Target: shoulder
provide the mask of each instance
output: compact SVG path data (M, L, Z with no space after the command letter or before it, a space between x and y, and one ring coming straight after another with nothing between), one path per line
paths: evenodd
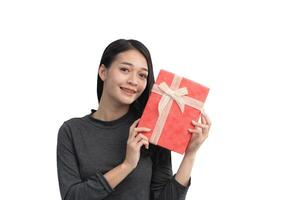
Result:
M75 131L80 129L81 126L82 128L83 122L83 118L75 117L73 118L71 118L63 122L60 126L58 132L58 139L71 139Z
M75 118L71 118L67 120L63 121L63 122L60 127L60 129L72 128L77 126L81 124L82 118L74 117Z

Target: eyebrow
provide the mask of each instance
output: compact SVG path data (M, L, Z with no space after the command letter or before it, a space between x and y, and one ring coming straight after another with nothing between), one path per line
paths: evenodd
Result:
M123 62L120 64L123 64L133 67L135 66L131 63L127 62ZM148 72L148 69L143 67L141 69L144 71Z

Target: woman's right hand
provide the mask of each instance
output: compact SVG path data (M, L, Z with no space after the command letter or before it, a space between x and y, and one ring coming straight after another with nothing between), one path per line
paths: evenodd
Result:
M146 132L151 130L151 129L144 127L136 127L140 119L137 119L131 126L129 132L129 136L127 142L126 155L125 159L123 163L127 166L133 169L136 168L137 165L140 158L140 150L143 145L144 145L147 150L149 147L149 142L147 137L139 133L142 132Z

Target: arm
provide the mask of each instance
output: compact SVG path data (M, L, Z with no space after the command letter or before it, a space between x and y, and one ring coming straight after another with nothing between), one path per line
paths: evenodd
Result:
M185 186L187 186L189 181L197 152L202 144L206 139L208 137L208 133L211 125L211 123L208 117L204 111L202 111L201 123L199 122L194 122L193 120L192 124L197 127L194 129L188 130L193 134L188 146L183 159L181 163L175 178L179 183Z
M82 181L80 174L77 160L75 150L74 151L70 130L67 124L63 124L59 130L58 136L57 147L57 165L59 185L62 199L67 200L76 200L95 199L99 200L103 199L109 195L110 193L114 191L114 187L122 181L133 169L124 164L121 164L108 172L104 176L101 172L97 172L92 176Z
M132 172L134 168L133 168L128 165L124 163L121 163L121 164L109 171L104 175L105 178L111 187L114 188L122 181Z
M195 154L185 154L185 155L180 165L176 174L175 178L178 182L184 186L186 186L190 183L189 182L191 175L192 170L195 158Z
M151 200L184 200L186 196L190 183L190 182L185 186L179 183L175 178L172 171L171 156L171 152L168 150L158 146L151 145L153 168L151 186Z
M149 144L138 131L150 131L144 127L136 128L135 127L138 121L134 122L130 129L130 135L127 143L126 158L122 163L109 171L104 175L99 171L92 176L85 180L82 180L80 175L77 158L69 126L65 122L59 130L57 145L57 162L58 176L61 195L63 200L82 200L87 199L91 200L94 199L101 200L108 196L120 182L124 180L135 168L139 160L140 154L140 148L144 145L148 148Z
M191 180L191 173L196 155L199 148L208 136L209 128L210 130L211 123L207 115L202 111L201 123L197 122L191 122L197 127L189 131L193 134L186 151L183 159L175 176L172 176L171 155L171 151L155 146L158 150L154 151L153 156L153 171L151 187L151 200L184 200L186 196Z

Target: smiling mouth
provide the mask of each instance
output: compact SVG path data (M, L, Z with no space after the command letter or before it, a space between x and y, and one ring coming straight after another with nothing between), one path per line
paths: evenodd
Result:
M121 89L122 90L127 93L130 94L135 94L136 92L136 91L126 88L120 87Z

